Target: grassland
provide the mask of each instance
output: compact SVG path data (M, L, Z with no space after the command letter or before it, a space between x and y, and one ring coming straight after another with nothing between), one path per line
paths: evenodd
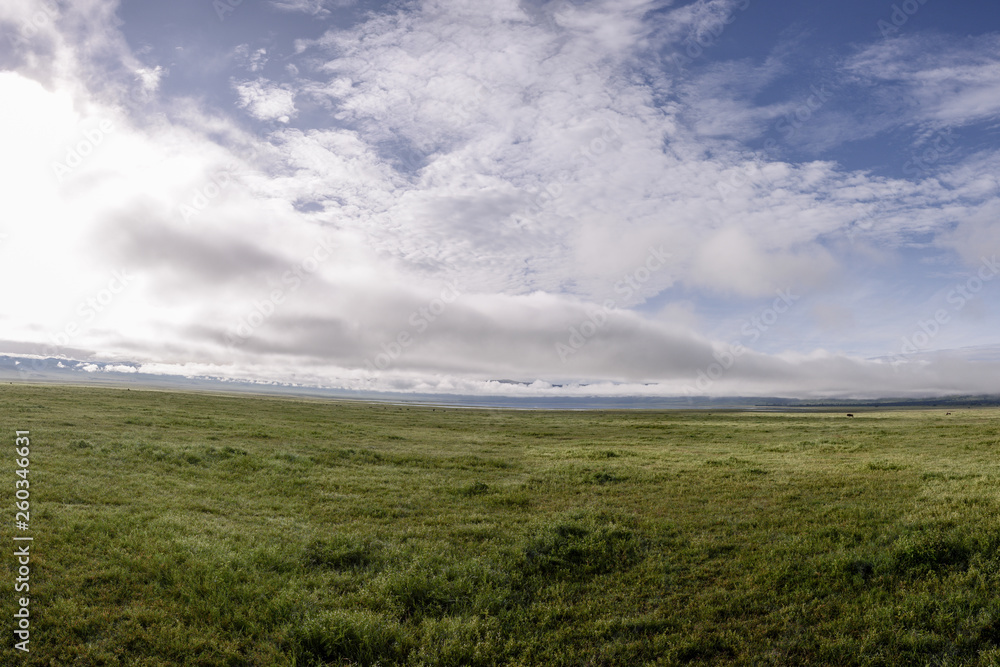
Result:
M0 561L0 612L4 629L0 660L5 665L801 665L1000 665L1000 410L924 411L816 414L483 411L130 390L6 385L0 388L0 423L9 437L0 482L7 527L13 523L14 429L32 430L32 651L26 655L12 650L15 564L7 549Z

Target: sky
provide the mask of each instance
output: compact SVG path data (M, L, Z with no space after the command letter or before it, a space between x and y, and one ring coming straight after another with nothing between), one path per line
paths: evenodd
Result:
M0 316L0 353L109 363L107 368L381 391L532 395L873 397L1000 392L1000 6L986 0L809 3L786 0L420 0L383 2L375 0L5 0L0 6L0 273L7 288Z

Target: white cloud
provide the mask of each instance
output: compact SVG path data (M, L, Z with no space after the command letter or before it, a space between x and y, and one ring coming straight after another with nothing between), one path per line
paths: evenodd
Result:
M241 65L251 72L260 72L268 62L267 49L262 47L256 49L251 52L249 45L245 43L237 46L233 52L235 58Z
M914 120L939 126L961 126L994 119L1000 114L1000 35L989 34L979 37L970 37L958 42L946 41L940 36L914 35L885 40L863 50L847 62L846 67L849 72L869 79L882 85L896 87L891 94L898 103L907 99L906 110Z
M259 78L252 81L236 82L234 86L239 96L238 106L247 110L254 118L262 121L273 120L286 124L296 113L294 92L265 79Z
M784 65L718 67L691 84L684 74L649 71L646 56L718 26L740 3L703 1L672 10L666 3L609 0L548 10L524 3L442 0L405 5L298 45L293 81L234 80L239 106L255 119L282 123L255 137L191 99L149 100L162 115L136 113L130 85L154 93L166 69L137 61L113 32L98 32L105 45L116 45L121 61L94 91L83 85L96 62L53 23L38 47L26 47L24 73L0 73L0 95L19 102L0 109L0 138L8 155L0 169L9 219L23 221L0 248L0 272L9 282L31 270L35 281L7 304L24 321L5 325L3 339L46 345L65 337L95 359L142 362L144 371L166 370L380 389L495 392L500 377L541 383L510 391L564 392L684 392L725 348L702 334L701 297L732 298L750 310L780 289L832 293L850 270L847 232L858 219L874 220L860 237L886 255L919 233L975 262L982 247L997 243L995 155L986 153L919 180L880 178L823 161L799 163L740 155L739 139L753 136L792 102L756 108L750 95L733 95L715 116L709 114L728 82L753 78L751 90L767 84ZM996 374L969 364L922 360L898 368L837 353L766 355L750 351L704 393L932 391L996 387ZM105 119L113 125L65 180L53 179L52 167L89 139ZM258 74L268 52L243 45L233 54L242 67ZM325 129L300 129L290 122L305 108L333 119ZM801 304L825 326L851 320L844 312ZM451 282L462 296L435 314L443 285ZM287 2L280 8L322 15L323 3ZM383 353L393 358L374 379L363 369ZM935 80L927 66L897 75L909 81ZM110 293L115 270L135 276L121 292ZM62 59L47 65L41 55L45 43L58 44ZM233 347L226 344L242 324L253 332ZM652 249L670 256L666 266L648 264ZM570 344L583 328L593 329L579 350ZM103 308L87 320L88 298ZM928 118L948 117L943 101ZM107 19L113 2L94 15ZM984 118L985 103L969 117Z
M296 12L308 14L315 17L327 17L331 13L328 8L344 8L354 6L357 0L270 0L269 5L276 10L284 12Z
M140 68L136 70L136 76L144 90L150 93L155 92L159 87L161 79L165 72L163 66L157 66L152 68Z
M104 372L125 373L136 373L140 370L135 366L123 364L109 364L100 369Z
M786 289L793 286L801 292L823 283L836 267L836 262L828 252L817 246L810 253L798 253L791 249L764 251L751 235L738 227L733 226L719 231L702 246L693 268L695 282L720 290L748 296L762 296L770 294L784 285Z

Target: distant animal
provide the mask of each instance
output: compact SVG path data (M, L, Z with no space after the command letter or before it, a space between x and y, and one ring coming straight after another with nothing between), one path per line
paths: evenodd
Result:
M949 412L945 414L947 415L946 416L953 414Z
M853 418L854 416L855 415L851 413L847 413L847 415L845 416Z

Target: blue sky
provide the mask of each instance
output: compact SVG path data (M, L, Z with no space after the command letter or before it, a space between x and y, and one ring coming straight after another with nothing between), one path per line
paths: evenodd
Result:
M4 154L0 178L7 210L0 232L0 265L11 291L0 325L0 352L138 365L145 371L398 391L843 396L1000 392L996 351L1000 191L1000 9L990 2L767 2L763 0L411 1L302 0L141 2L12 0L0 8L0 87Z

